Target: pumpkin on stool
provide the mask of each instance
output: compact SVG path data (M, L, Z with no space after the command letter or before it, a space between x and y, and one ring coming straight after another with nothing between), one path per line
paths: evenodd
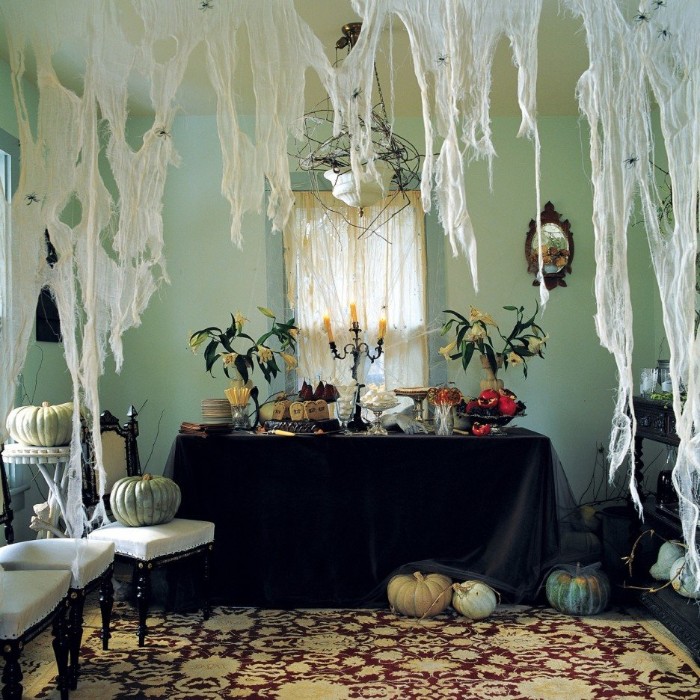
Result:
M6 422L6 427L11 437L16 441L25 445L47 447L68 445L71 440L72 430L73 402L54 405L44 401L41 406L23 406L13 409L8 415Z
M579 616L586 615L595 615L605 610L608 604L611 589L608 577L600 568L600 564L596 563L582 568L579 563L574 567L566 565L561 565L548 576L545 589L547 600L557 610L566 614Z
M172 480L166 477L147 474L121 478L114 484L110 496L110 507L115 517L122 525L133 527L156 525L169 522L174 518L181 501L181 494L179 486Z
M393 576L386 587L391 610L410 617L422 618L435 616L444 611L450 604L452 597L452 582L450 578L441 574L431 573L425 575L418 571L411 574L401 574Z

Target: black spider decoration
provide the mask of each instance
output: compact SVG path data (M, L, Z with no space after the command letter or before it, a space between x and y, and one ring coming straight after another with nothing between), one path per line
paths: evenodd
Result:
M199 5L199 9L202 11L206 11L212 9L213 9L214 5L212 0L201 0L200 4Z
M630 168L636 164L638 162L639 158L636 156L630 156L629 158L625 159L624 163L626 167Z
M658 31L658 34L659 38L664 39L668 39L671 35L670 31L667 29L663 28Z
M437 57L437 64L442 67L446 65L449 61L447 55L442 54Z
M28 206L34 203L38 203L39 201L38 195L34 192L30 193L25 196L26 205Z
M351 95L353 99L357 99L360 95L362 92L362 88L360 87L358 87L353 90L352 95Z
M650 21L650 16L645 13L641 12L634 17L635 21L639 23L646 22Z
M156 131L156 135L160 137L166 138L170 137L170 133L164 128L166 127L159 127Z
M653 0L655 1L651 4L657 9L666 5L666 4L665 0Z

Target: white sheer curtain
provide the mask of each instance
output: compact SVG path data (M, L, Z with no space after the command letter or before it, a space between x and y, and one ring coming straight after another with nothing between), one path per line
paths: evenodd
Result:
M351 373L351 358L341 361L332 359L323 320L325 314L329 315L339 353L351 339L350 303L355 303L364 341L373 349L378 337L380 317L386 318L387 328L384 343L384 375L387 388L424 385L428 379L426 330L424 217L418 192L409 192L409 206L398 197L388 206L402 210L374 232L362 235L347 222L359 218L359 210L349 208L340 215L327 207L338 208L338 202L330 192L297 192L294 216L284 232L285 263L289 301L300 329L299 356L299 378L339 382L348 381ZM364 221L376 217L386 202L363 209ZM360 367L359 379L365 378L369 362Z

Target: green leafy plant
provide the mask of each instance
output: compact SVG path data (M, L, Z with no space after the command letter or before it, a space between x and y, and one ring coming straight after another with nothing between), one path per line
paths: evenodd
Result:
M285 366L290 369L296 366L296 359L294 355L298 330L294 317L285 322L278 322L273 312L265 307L257 307L261 313L272 320L272 328L256 339L243 330L248 320L239 312L231 315L231 324L225 329L213 326L194 332L189 339L189 346L195 353L202 344L207 343L204 352L206 371L213 375L213 368L221 357L225 376L233 378L229 372L234 368L246 383L256 364L260 368L266 380L270 382ZM280 347L273 349L269 343L270 339L276 339ZM278 364L278 357L283 361Z
M535 312L531 317L524 319L525 307L503 306L505 310L515 312L516 318L512 329L507 335L503 334L496 322L491 316L471 306L469 318L452 309L443 312L452 316L443 325L441 335L447 335L452 330L456 336L447 346L440 348L439 352L447 359L461 359L463 370L467 369L475 353L486 357L493 372L497 371L500 359L505 370L510 365L522 365L524 375L527 376L527 365L526 358L537 356L544 357L543 352L548 337L540 326L535 322L540 307L536 304ZM494 337L498 345L499 350L495 346Z

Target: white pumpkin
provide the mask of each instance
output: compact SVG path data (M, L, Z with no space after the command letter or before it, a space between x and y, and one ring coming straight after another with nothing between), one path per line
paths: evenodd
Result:
M666 581L670 580L670 569L673 563L678 559L684 557L684 550L683 546L676 542L665 542L660 548L658 553L657 560L650 569L650 574L655 580Z
M453 584L452 605L462 615L472 620L480 620L486 618L494 612L497 604L497 592L487 585L480 581L474 580L468 580L461 583L457 583Z
M700 599L700 581L692 578L686 565L685 557L679 557L671 566L669 574L672 586L676 592L685 597L696 599Z
M55 405L51 405L47 402L43 402L41 406L23 406L13 409L9 414L6 421L6 427L11 437L17 442L34 446L62 446L70 443L72 432L72 426L73 406L72 402Z

